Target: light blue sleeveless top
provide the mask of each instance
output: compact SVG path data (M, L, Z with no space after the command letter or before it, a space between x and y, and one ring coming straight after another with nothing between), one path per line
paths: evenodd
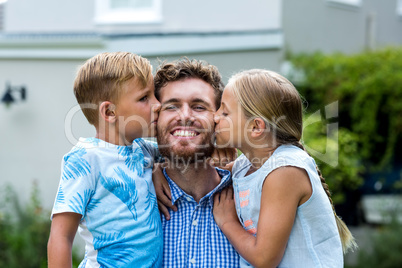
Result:
M261 168L249 175L245 176L251 165L250 161L243 155L236 160L233 169L233 184L237 214L244 228L251 234L256 235L259 216L262 188L264 181L268 174L279 167L288 166L292 166L304 169L307 173L311 182L313 192L308 201L298 207L295 219L283 258L278 267L304 267L308 268L317 267L343 267L343 254L341 242L331 204L323 188L318 174L316 170L316 162L306 152L295 146L289 145L282 145L276 149L272 156L265 162ZM241 267L253 267L243 259L241 261Z

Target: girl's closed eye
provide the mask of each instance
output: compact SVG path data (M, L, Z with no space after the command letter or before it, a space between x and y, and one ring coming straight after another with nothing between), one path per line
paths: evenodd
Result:
M222 109L222 111L219 115L224 117L228 116L228 112L224 109Z

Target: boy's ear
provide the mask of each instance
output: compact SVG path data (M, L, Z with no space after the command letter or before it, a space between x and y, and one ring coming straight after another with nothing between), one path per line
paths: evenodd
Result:
M265 133L266 129L266 124L264 120L260 118L255 118L251 123L252 130L251 131L251 137L256 138L260 137Z
M111 102L109 101L105 101L100 104L99 109L100 116L106 121L110 123L114 123L116 120L116 115L115 110L116 106Z

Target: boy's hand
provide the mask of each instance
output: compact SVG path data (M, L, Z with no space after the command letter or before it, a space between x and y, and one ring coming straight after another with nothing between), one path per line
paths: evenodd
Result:
M170 220L170 215L168 209L170 207L173 211L177 211L177 207L171 203L171 193L169 185L162 171L162 164L158 163L156 163L154 167L152 179L154 184L155 190L157 197L158 206L161 213L165 216L166 220Z
M233 162L237 157L237 149L233 148L215 148L210 160L210 164L213 166L231 171L232 165L233 167Z
M232 186L230 186L224 189L223 189L221 193L216 193L214 196L214 202L213 213L215 221L220 229L227 223L230 222L237 222L237 224L240 224L236 213L235 205L233 197L233 190Z

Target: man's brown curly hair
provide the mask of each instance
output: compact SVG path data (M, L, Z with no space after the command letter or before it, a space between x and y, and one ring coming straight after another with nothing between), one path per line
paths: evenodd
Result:
M215 66L209 64L204 61L196 60L195 59L191 60L187 58L183 58L173 62L165 62L160 65L154 77L155 91L155 95L158 100L160 96L160 90L170 82L173 82L189 78L198 78L212 86L214 90L216 108L219 109L224 85L221 80L221 76L218 70Z

